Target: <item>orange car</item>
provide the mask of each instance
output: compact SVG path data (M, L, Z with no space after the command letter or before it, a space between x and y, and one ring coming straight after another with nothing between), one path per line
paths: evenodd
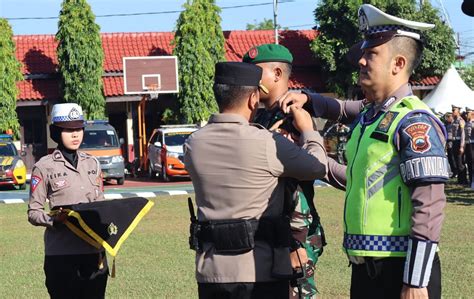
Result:
M150 178L154 178L158 172L162 180L169 181L171 177L178 176L187 176L188 174L183 161L183 145L188 136L198 129L193 125L171 125L169 126L163 126L154 130L149 141L147 146L148 154L148 171Z

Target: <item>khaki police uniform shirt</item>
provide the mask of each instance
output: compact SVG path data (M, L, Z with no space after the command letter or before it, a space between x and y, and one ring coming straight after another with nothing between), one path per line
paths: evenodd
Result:
M56 206L69 205L104 200L102 188L101 168L97 159L90 155L82 152L78 152L78 158L77 169L67 162L59 150L56 149L53 153L42 158L36 163L32 170L30 196L28 208L28 219L30 223L36 226L45 226L46 228L44 239L46 255L62 255L85 254L96 253L102 251L90 245L78 237L68 229L65 225L61 224L53 226L53 220L45 209L45 205L49 205L49 210Z
M258 125L250 125L246 119L236 114L214 114L207 125L194 133L186 140L184 160L194 185L199 221L234 219L258 219L262 217L276 217L283 213L285 177L292 177L301 180L311 180L325 176L327 161L322 139L317 132L306 132L301 135L302 148L288 140L280 134L271 132ZM288 249L283 248L272 250L267 243L257 240L254 250L238 255L216 255L211 243L204 243L203 253L196 253L196 278L199 283L221 283L267 281L275 280L271 277L272 269L291 273ZM274 264L273 259L274 254L280 256Z
M453 140L456 141L460 141L460 146L463 148L465 144L465 133L464 129L465 127L465 123L464 118L463 120L461 116L456 117L458 118L454 118L452 125L452 130Z

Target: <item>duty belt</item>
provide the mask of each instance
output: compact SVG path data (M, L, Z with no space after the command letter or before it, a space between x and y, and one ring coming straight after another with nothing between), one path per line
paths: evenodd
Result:
M194 208L192 204L192 200L188 197L188 205L191 217L189 245L191 249L201 252L203 243L212 243L216 254L241 254L249 251L253 249L255 245L255 240L260 240L264 241L274 248L281 247L290 247L290 239L291 235L289 218L281 216L273 217L263 217L259 219L231 219L202 221L198 221L194 213Z
M366 263L367 260L370 259L375 260L379 260L384 258L386 257L370 257L356 256L348 255L348 256L350 263L358 265Z
M461 137L454 137L453 140L461 140Z

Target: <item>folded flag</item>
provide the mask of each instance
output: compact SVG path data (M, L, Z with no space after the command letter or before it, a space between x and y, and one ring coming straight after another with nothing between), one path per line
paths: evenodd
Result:
M68 217L64 224L75 234L93 246L97 248L103 247L111 256L115 257L122 244L128 237L140 221L148 212L155 203L145 198L139 197L78 204L67 206L62 206L62 211L67 213Z

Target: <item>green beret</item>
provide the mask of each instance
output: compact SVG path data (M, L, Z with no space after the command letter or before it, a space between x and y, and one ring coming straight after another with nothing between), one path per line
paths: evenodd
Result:
M283 62L288 63L292 65L293 57L289 50L285 47L281 45L275 44L265 44L253 47L245 54L243 58L243 62L252 63L254 64L266 62Z

